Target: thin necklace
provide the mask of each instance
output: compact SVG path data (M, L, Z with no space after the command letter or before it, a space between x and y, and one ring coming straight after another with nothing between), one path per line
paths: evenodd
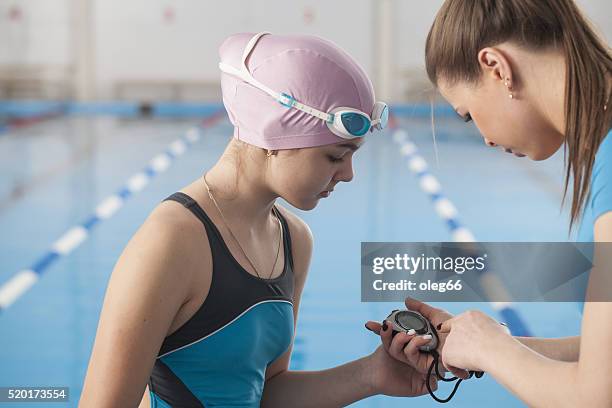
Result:
M205 173L202 178L205 186L207 190L209 196L211 200L214 204L220 214L226 228L230 233L232 237L236 242L244 255L255 272L260 279L263 279L255 267L253 263L246 253L239 241L233 233L228 224L221 210L212 194L212 193L205 179L206 173ZM283 235L282 226L280 219L274 210L273 212L279 224L279 238L276 256L273 266L268 279L273 275L274 270L277 263L280 251L280 244L281 244Z

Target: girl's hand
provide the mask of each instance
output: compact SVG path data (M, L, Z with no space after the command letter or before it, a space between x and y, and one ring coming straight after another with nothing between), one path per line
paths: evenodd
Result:
M391 356L397 360L410 365L421 373L426 374L433 360L432 354L421 352L418 347L426 344L431 340L422 336L409 335L401 332L392 337L392 330L375 321L368 321L365 326L369 330L380 335L382 343L385 349ZM442 309L438 309L412 298L406 298L405 303L407 309L418 312L428 319L434 327L435 327L454 316ZM446 337L446 333L439 333L439 339L438 351L442 350ZM467 378L468 374L465 370L458 370L453 370L453 374L461 378ZM440 361L438 370L442 373L447 371Z
M427 375L419 372L409 365L396 360L389 355L381 344L370 356L366 357L366 372L369 377L369 382L372 388L374 394L382 394L392 396L398 396L411 397L423 395L428 393L426 383ZM434 375L429 377L430 387L434 392L437 388L437 381Z

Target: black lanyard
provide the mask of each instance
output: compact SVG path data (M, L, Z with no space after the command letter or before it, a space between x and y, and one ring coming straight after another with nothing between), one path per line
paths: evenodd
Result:
M428 352L433 356L433 360L428 370L426 382L426 386L429 393L434 400L440 403L447 403L452 399L456 392L460 384L463 380L455 376L451 378L446 378L440 374L438 365L440 358L439 353L435 350ZM446 399L442 399L436 396L431 388L430 384L429 379L432 374L435 366L435 373L438 380L445 382L450 382L457 381L451 393ZM481 371L469 371L469 379L473 376L477 378L481 378L485 373ZM439 338L436 330L432 324L431 328L435 335Z

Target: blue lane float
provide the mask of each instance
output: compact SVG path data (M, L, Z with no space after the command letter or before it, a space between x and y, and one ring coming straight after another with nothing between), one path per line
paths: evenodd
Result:
M212 121L207 121L202 126L190 128L184 135L170 144L166 150L153 158L145 168L128 179L124 186L115 193L102 201L95 209L93 214L86 218L84 222L69 229L57 240L52 245L50 249L45 253L28 268L20 271L0 286L0 312L5 310L24 294L60 259L70 254L88 238L92 229L103 221L112 217L125 203L129 198L143 189L154 178L168 169L172 162L182 155L195 143L200 139L203 128L212 124Z

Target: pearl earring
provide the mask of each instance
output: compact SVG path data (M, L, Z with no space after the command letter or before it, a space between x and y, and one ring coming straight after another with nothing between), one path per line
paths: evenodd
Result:
M509 78L507 78L504 83L507 88L508 88L509 94L509 98L512 99L514 98L513 94L511 90L511 86L509 84Z

